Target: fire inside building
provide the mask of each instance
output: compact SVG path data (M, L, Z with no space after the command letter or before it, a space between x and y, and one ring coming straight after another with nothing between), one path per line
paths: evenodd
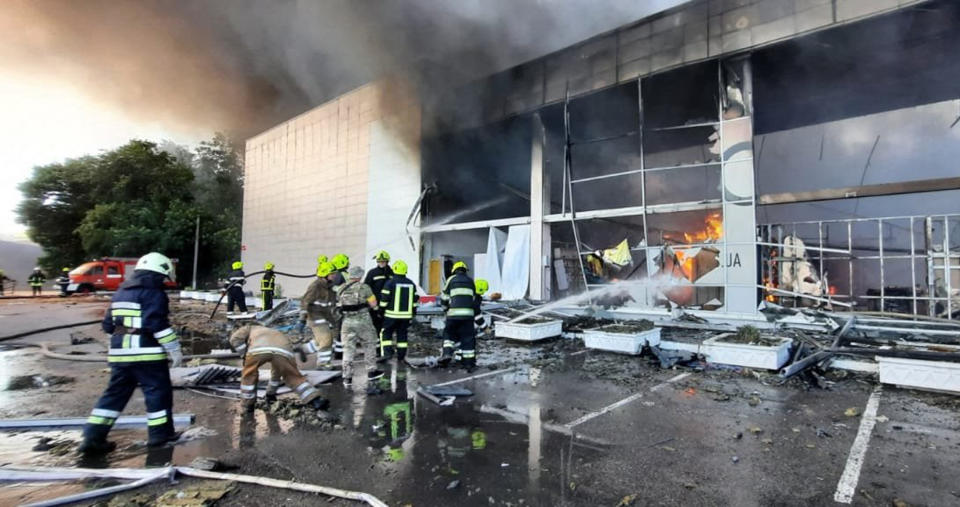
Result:
M406 262L427 293L437 293L452 262L462 261L506 299L557 300L589 291L622 297L629 312L660 311L677 306L720 318L751 318L765 301L790 306L912 314L952 319L960 316L960 67L960 4L948 1L777 0L745 1L692 1L557 52L429 97L385 79L359 88L247 140L243 237L244 261L255 264L270 260L302 272L314 269L317 255L345 252L357 263L373 264L372 256L381 249Z

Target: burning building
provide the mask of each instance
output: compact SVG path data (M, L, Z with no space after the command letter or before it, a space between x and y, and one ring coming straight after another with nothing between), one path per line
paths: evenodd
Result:
M763 299L791 305L920 314L954 319L960 309L960 179L955 165L960 155L960 62L953 53L960 44L960 4L941 0L702 0L689 2L507 70L427 96L381 81L362 87L247 140L243 241L245 262L273 261L290 271L313 270L317 254L343 252L369 265L372 254L382 248L407 262L426 290L436 291L449 261L462 260L506 297L546 300L623 280L634 281L638 306L676 305L733 316L753 315Z

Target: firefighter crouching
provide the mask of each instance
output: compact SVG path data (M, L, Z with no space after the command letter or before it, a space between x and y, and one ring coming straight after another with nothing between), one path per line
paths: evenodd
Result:
M381 355L386 358L392 357L395 349L398 361L405 361L408 345L408 329L411 321L415 315L419 299L415 284L406 276L408 272L408 265L402 260L397 260L394 264L391 277L384 285L380 292L380 310L384 313L383 324L380 336Z
M257 384L259 380L259 367L270 363L271 375L265 398L268 403L276 401L276 393L283 382L299 396L301 404L311 406L317 410L324 410L329 406L329 402L321 397L320 393L301 373L296 365L295 354L304 347L309 347L309 341L303 344L295 343L283 333L263 326L247 324L235 331L230 338L230 346L244 357L241 384L241 397L244 410L251 413L255 408L257 397Z
M333 359L333 344L335 327L338 321L338 316L335 311L336 296L332 288L332 279L335 271L331 262L324 262L317 268L317 277L308 287L301 299L300 321L298 325L298 331L301 335L308 324L313 334L313 348L316 353L316 365L321 368L328 367Z
M441 304L446 310L446 317L443 338L443 350L439 362L443 365L448 365L453 358L455 350L460 350L460 360L462 365L469 370L475 369L476 361L476 337L474 318L479 315L475 289L475 282L467 274L467 265L463 262L458 260L452 267L452 275L447 279L441 294Z
M377 300L369 286L363 283L361 279L364 275L363 268L358 266L351 269L349 273L350 279L345 283L337 288L337 306L342 316L341 338L343 343L342 377L346 387L352 386L353 372L353 363L358 344L362 349L364 356L364 363L368 378L372 380L382 376L383 372L376 370L377 352L377 335L371 320L369 310L378 307Z
M261 280L261 290L262 308L264 311L273 309L273 302L276 286L276 275L274 272L275 265L271 262L266 262L264 266L265 271Z
M138 385L143 392L147 411L148 445L154 447L174 441L180 436L174 431L172 405L172 389L167 359L171 359L173 366L179 366L182 356L179 340L169 321L168 299L164 289L164 280L172 275L172 261L160 253L149 253L138 260L132 277L123 283L114 295L102 323L102 329L111 335L108 359L111 369L109 384L92 411L83 430L84 439L78 450L84 453L104 453L113 449L115 444L105 439Z
M228 315L233 314L235 306L238 306L241 313L247 313L247 309L244 292L242 286L246 283L245 274L242 269L243 265L241 261L232 262L232 270L228 276L226 288L228 301L227 310Z
M370 287L374 294L379 298L383 288L391 277L393 273L389 265L390 257L388 252L381 250L373 258L376 262L376 267L367 272L364 283ZM371 310L371 317L375 328L378 334L382 331L384 317L381 308L376 310Z

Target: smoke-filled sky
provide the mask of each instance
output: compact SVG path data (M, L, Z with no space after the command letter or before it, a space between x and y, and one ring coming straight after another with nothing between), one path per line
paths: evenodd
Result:
M245 0L216 1L154 0L5 0L0 11L0 153L6 183L0 189L0 239L23 239L23 228L14 223L14 209L20 196L14 185L28 177L32 167L115 147L133 137L194 143L220 130L244 138L381 75L399 73L417 85L424 96L434 89L501 70L681 3L686 0Z

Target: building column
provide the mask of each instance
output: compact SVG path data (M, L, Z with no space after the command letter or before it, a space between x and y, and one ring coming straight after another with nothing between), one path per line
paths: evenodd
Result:
M545 131L539 114L534 114L532 121L532 127L530 189L530 243L529 296L531 300L548 301L551 296L550 255L551 249L551 238L549 224L544 223L543 217L550 212L549 206L550 200L549 178L544 176L544 162L543 153L545 141Z

